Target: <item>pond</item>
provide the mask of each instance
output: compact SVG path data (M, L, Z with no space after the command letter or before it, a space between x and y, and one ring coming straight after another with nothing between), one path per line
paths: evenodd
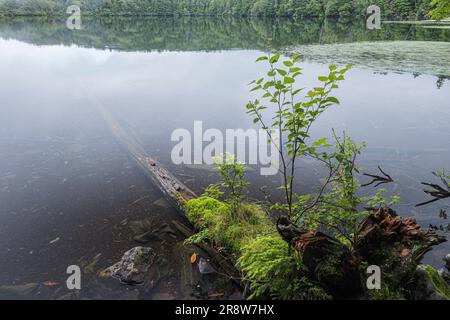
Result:
M171 162L172 131L182 128L193 131L194 121L202 120L204 128L231 129L254 127L246 113L245 106L250 98L248 83L265 72L264 66L253 62L266 51L296 52L304 57L302 82L309 88L317 84L317 76L326 73L329 63L354 63L337 94L342 104L323 115L314 131L315 136L330 136L332 127L368 144L359 162L367 173L377 173L379 165L396 181L386 186L388 193L401 196L401 202L395 208L400 215L415 217L424 227L447 225L438 213L450 207L448 199L416 209L415 204L428 199L420 182L434 182L433 171L450 168L450 30L424 28L420 26L385 24L381 30L367 30L363 22L263 20L196 18L109 18L83 20L82 30L69 30L61 19L18 18L0 21L0 297L5 291L4 286L27 285L18 289L25 297L58 298L68 293L62 287L67 277L66 268L74 264L82 267L85 286L81 298L152 299L182 297L188 295L180 287L180 267L173 261L175 245L183 238L164 238L154 244L155 250L168 261L165 274L156 288L150 291L99 280L96 274L120 259L123 253L136 245L133 238L149 218L162 221L183 220L120 147L101 118L97 106L101 104L114 112L126 128L139 138L148 153L157 159L197 193L218 178L209 166L177 166ZM251 198L263 198L260 187L267 186L274 190L281 182L276 176L261 177L258 171L251 167L248 174ZM301 163L301 190L310 191L320 184L321 170L315 163ZM450 246L446 242L427 254L425 261L439 267ZM373 195L375 188L369 187L362 192ZM362 184L371 181L366 177L361 177Z

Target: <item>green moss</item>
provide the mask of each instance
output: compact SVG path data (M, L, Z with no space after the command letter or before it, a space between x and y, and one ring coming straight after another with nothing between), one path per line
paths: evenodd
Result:
M293 254L288 254L288 244L277 234L274 233L270 235L256 237L245 245L241 250L242 253L236 264L245 272L246 276L250 281L250 287L252 294L249 298L270 298L287 300L292 299L300 299L323 300L332 299L322 288L316 286L308 280L306 271L299 257Z
M450 287L445 281L432 266L428 265L425 265L425 270L428 276L436 290L443 296L447 299L450 300Z
M216 199L207 196L203 196L198 198L190 200L186 205L186 212L189 219L196 227L201 228L206 227L214 223L216 217L220 217L224 216L229 215L230 211L229 205Z
M191 200L186 205L186 212L189 219L201 230L187 241L192 243L208 239L216 246L222 248L234 258L238 267L242 269L250 283L250 298L260 298L269 297L277 299L328 299L329 297L322 288L317 287L308 280L303 264L295 254L289 254L288 245L278 234L273 222L269 218L266 212L257 204L244 203L239 205L234 212L229 204L207 196Z
M237 212L232 213L229 204L207 196L202 197L188 201L186 208L187 216L196 227L203 230L201 232L217 245L224 248L230 253L235 254L239 254L242 247L252 239L258 236L270 234L276 232L273 224L267 216L266 212L259 206L254 204L243 204L238 207Z

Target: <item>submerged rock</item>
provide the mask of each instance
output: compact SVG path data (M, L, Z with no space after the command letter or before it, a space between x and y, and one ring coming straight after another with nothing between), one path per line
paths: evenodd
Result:
M122 282L128 284L143 284L145 280L147 272L152 265L155 259L156 254L152 248L148 247L135 247L124 254L121 260L112 266L106 269L102 274L108 274L113 277L118 279Z
M199 272L202 274L211 274L216 272L216 271L206 259L202 258L200 258L198 262L198 264Z
M419 265L416 270L415 275L416 283L415 281L416 286L414 294L416 300L450 300L450 287L445 281L433 267L428 265Z

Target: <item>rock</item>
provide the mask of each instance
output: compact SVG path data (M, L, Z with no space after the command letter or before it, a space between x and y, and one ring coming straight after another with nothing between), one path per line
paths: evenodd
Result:
M148 269L152 266L156 255L152 248L148 247L135 247L124 254L121 260L112 266L106 269L102 274L109 273L113 277L118 279L122 282L128 284L143 284L145 280Z
M450 300L450 287L445 281L433 267L428 265L419 265L415 272L415 285L414 296L416 300Z
M444 259L446 266L447 269L450 273L450 254L447 254L444 258Z
M208 261L203 258L200 258L198 262L198 264L199 272L202 274L211 274L216 272L216 271L211 265Z

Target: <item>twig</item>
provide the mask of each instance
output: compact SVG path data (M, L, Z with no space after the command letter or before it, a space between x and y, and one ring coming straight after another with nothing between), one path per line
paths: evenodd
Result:
M444 187L441 186L437 184L422 182L422 186L423 185L430 187L435 190L424 190L424 192L434 198L431 200L417 204L416 207L418 207L426 205L446 198L450 198L450 182L447 181L444 177L440 177L437 173L433 172L434 175L439 178L443 182L444 186Z
M366 184L363 184L362 187L366 187L375 183L377 184L373 187L377 187L383 184L394 182L394 181L390 175L383 171L381 167L379 165L378 168L379 170L383 176L364 173L363 175L366 176L373 178L374 179L370 182Z

